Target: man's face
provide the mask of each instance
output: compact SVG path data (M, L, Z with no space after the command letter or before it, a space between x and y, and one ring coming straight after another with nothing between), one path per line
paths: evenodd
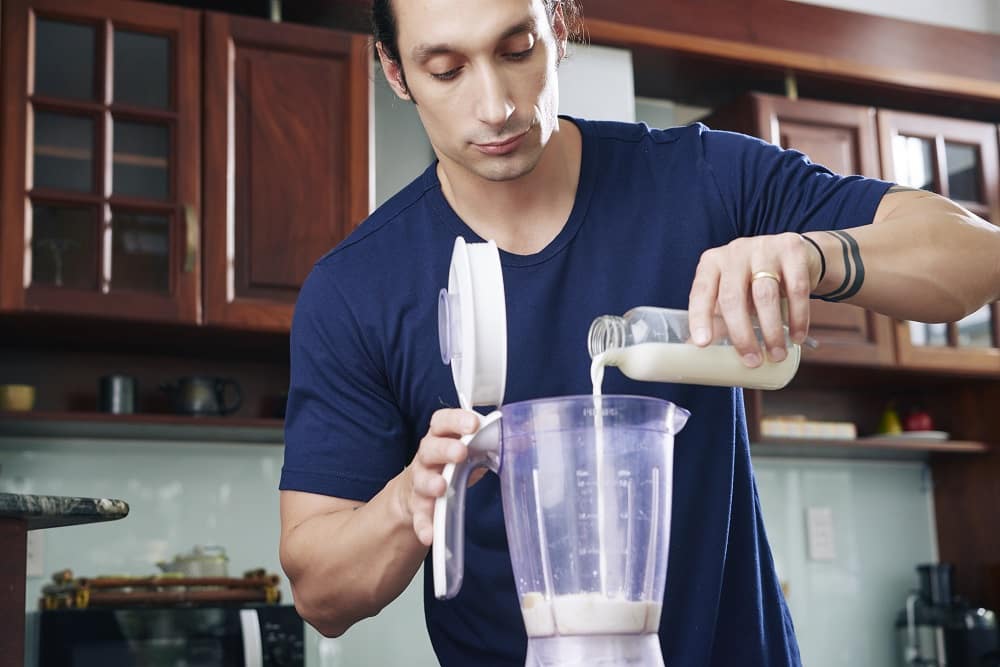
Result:
M564 41L562 22L557 17L555 35L541 0L394 0L393 7L397 21L398 46L406 84L436 154L446 168L456 166L490 181L504 181L518 178L534 169L557 123L558 96L556 66ZM393 75L396 70L383 59L390 82L399 94L406 95Z

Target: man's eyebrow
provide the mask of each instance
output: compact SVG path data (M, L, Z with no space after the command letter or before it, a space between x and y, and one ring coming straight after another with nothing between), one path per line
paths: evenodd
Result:
M418 45L412 49L411 54L414 61L421 63L426 61L436 55L453 53L456 49L447 43L429 44L418 44ZM499 37L498 41L502 41L511 37L528 32L534 32L536 28L536 21L533 19L527 19L512 26L504 31Z

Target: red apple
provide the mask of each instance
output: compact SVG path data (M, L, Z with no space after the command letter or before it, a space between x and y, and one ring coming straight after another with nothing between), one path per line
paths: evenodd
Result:
M905 417L903 427L905 431L928 431L933 430L933 421L929 413L921 409L914 409Z

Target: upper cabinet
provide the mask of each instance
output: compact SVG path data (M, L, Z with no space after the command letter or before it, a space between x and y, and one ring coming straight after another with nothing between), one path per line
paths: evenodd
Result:
M298 290L315 261L349 233L369 212L369 56L366 38L333 31L209 13L206 17L205 90L205 322L254 329L288 330Z
M1000 167L996 126L986 123L890 111L879 111L878 118L884 177L905 186L936 192L952 199L993 224L1000 224ZM897 323L897 349L900 363L911 367L1000 372L1000 305L993 303L955 323L927 324L912 322Z
M200 17L196 12L171 7L100 0L82 3L53 0L8 0L3 3L3 172L0 190L0 308L194 322L199 315L200 266L198 261L200 194Z
M780 146L798 150L838 173L880 177L878 142L874 109L826 102L797 100L762 94L746 95L729 107L720 110L705 120L710 127L738 131L753 135ZM804 349L804 359L813 361L854 364L890 364L894 359L892 322L889 318L848 304L838 304L812 300L810 316L810 333L820 343L817 349Z
M315 260L344 237L368 213L369 55L365 38L340 32L122 0L7 0L3 4L3 163L0 230L0 310L47 312L287 331L298 289Z

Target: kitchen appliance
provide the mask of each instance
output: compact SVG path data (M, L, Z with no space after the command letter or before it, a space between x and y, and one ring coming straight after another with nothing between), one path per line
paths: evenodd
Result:
M38 667L152 667L185 665L195 667L301 667L305 666L304 647L304 624L292 606L269 606L108 608L43 611L38 614Z
M435 596L452 598L461 587L463 570L464 502L469 473L482 466L499 474L506 530L515 580L528 639L527 665L664 665L657 634L665 585L671 510L673 437L684 425L689 413L667 401L645 397L588 395L540 399L509 404L483 418L477 434L464 438L470 452L465 462L446 466L444 474L449 490L437 500L434 514L433 567ZM494 243L470 244L456 240L448 286L439 298L439 334L443 359L450 364L462 408L502 404L506 369L506 325L500 257Z
M920 588L909 595L904 608L899 612L895 625L900 648L900 665L908 667L1000 667L1000 633L994 612L973 606L952 594L953 565L946 563L917 565Z
M242 392L238 383L233 379L207 376L192 376L181 378L174 384L164 383L159 388L166 393L175 412L195 416L222 416L230 414L239 409L242 403Z

